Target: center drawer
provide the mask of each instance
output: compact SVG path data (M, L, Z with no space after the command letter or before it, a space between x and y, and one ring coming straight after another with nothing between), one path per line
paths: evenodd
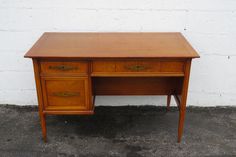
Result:
M158 73L183 73L184 71L184 61L172 60L135 60L119 61L116 60L112 61L93 61L92 66L92 74L111 73Z

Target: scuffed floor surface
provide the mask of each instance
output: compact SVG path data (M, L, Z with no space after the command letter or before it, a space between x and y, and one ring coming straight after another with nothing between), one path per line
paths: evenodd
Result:
M236 156L236 108L188 108L186 115L185 130L183 138L180 144L176 142L177 137L178 111L173 107L170 112L166 112L164 107L143 106L141 107L131 106L117 107L97 107L93 116L47 116L48 143L44 143L41 138L41 131L37 109L36 107L21 107L0 105L0 157L35 157L33 156L42 157L107 157L156 157L160 156L169 157L196 156L229 157Z

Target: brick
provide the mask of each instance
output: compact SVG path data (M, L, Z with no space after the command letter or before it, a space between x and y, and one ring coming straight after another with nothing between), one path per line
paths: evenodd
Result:
M182 9L185 5L184 1L182 0L132 0L126 1L128 0L95 0L97 1L91 0L69 0L71 1L65 0L54 0L40 1L30 0L32 1L24 0L16 0L12 1L6 0L2 0L1 5L3 7L5 7L10 8L8 7L17 8L68 8L74 8L95 9Z
M196 33L200 33L211 34L211 33L216 34L231 33L233 28L231 26L236 24L236 22L231 20L235 17L234 16L233 12L215 12L189 11L187 15L186 28L188 31Z
M43 31L25 32L19 32L11 31L7 30L9 31L0 31L0 44L1 42L0 49L0 55L2 52L5 53L10 51L11 52L16 52L16 51L23 54L25 52L29 50L27 49L30 49L34 43L35 42L36 42L41 35L42 35Z
M43 1L31 0L1 0L0 5L0 74L0 103L6 103L22 105L37 104L34 78L31 59L23 59L24 53L33 45L43 32L48 31L100 31L104 32L111 31L135 31L139 32L152 31L178 31L183 32L185 36L193 46L201 55L200 59L193 60L189 91L188 105L208 106L225 105L236 105L236 73L234 69L236 66L236 0L133 0L69 0L47 0ZM97 101L97 105L143 105L147 104L152 105L165 105L166 101L165 97L154 97L150 96L144 97L115 97L98 97Z
M3 90L5 91L1 90L0 91L0 104L6 104L23 105L37 105L37 98L35 90Z
M209 34L199 33L195 33L189 32L188 30L184 32L184 35L195 49L200 52L206 54L210 54L229 55L236 55L236 43L235 45L236 37L236 33L224 34Z
M192 66L192 70L189 89L192 91L197 92L219 93L223 92L224 93L236 93L236 80L235 82L236 75L236 71L232 69L236 66L236 56L231 56L229 59L227 56L207 55L201 55L200 59L193 60Z
M0 89L4 91L5 90L30 90L35 89L35 85L34 76L33 70L32 72L19 72L8 71L4 72L0 72Z
M96 106L111 106L109 105L115 106L130 105L151 105L162 106L166 106L166 101L167 97L165 96L97 96L96 99ZM172 106L176 106L175 101L174 103L174 99L171 103Z
M1 8L0 11L0 30L22 31L40 30L45 31L52 31L53 29L53 11L50 9L41 9L21 8Z
M185 0L185 5L186 9L191 10L200 10L204 11L202 10L213 11L234 11L236 8L236 1L234 0Z
M236 94L234 93L227 93L219 92L215 93L201 92L194 92L190 91L188 95L188 99L187 104L190 106L200 106L207 107L212 106L210 107L221 106L235 106L236 104Z
M92 10L88 11L80 10L74 10L68 11L70 10L65 9L61 11L61 10L56 9L56 15L61 18L55 18L55 28L60 31L119 31L166 31L164 30L173 31L179 31L183 30L185 22L184 21L186 13L185 11L137 11L131 10L133 11L125 10L118 11L110 10L102 10L96 11ZM66 22L62 19L67 19Z
M15 52L10 52L8 53L2 53L0 59L0 71L3 72L9 72L7 71L16 72L33 72L33 68L31 59L25 58L24 57L24 53L26 52L21 53Z

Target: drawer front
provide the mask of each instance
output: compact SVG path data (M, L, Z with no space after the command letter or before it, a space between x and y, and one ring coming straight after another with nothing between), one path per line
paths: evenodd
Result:
M168 72L166 73L170 72L168 73L175 72L184 72L184 68L185 62L181 61L162 61L160 65L161 65L161 72Z
M183 73L184 71L184 61L172 61L152 60L138 60L132 61L134 60L130 61L93 61L92 73L107 73L111 72L118 73Z
M162 71L161 70L161 62L159 61L155 61L152 60L148 61L130 61L120 62L116 62L116 72L136 72L140 73L145 72L143 73L147 72L151 72L149 73L155 72L153 73L158 72Z
M157 70L160 66L159 65L157 69L157 67L153 65L150 64L153 64L148 62L132 61L93 61L92 68L92 72L116 72L120 73L127 72L132 72L149 71L153 71ZM156 63L155 65L157 65Z
M42 85L43 91L44 97L43 95L44 100L45 110L88 110L90 109L89 104L88 98L89 94L88 89L88 79L86 78L50 78L46 77L48 78L42 78Z
M137 61L117 61L116 63L115 61L116 68L116 72L138 72L137 63Z
M45 61L41 61L40 63L41 73L46 74L87 74L88 72L88 63L85 61L81 61L63 62Z
M95 72L115 72L116 64L115 66L115 61L93 61L92 64L92 71Z

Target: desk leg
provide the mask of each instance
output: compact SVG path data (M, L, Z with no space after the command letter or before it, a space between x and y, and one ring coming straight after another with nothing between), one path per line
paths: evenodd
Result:
M41 125L43 138L44 142L48 141L47 140L46 131L46 116L43 112L43 99L41 85L40 77L39 72L39 65L37 59L33 59L33 64L34 70L35 80L37 93L38 103L39 113Z
M167 96L167 111L171 110L170 109L171 96L170 94L168 95Z
M47 137L46 124L46 115L44 114L40 116L41 125L42 133L43 138L44 142L47 142Z
M188 89L189 80L191 64L191 59L187 61L186 60L185 71L185 75L184 77L182 90L180 106L179 115L178 133L178 142L181 142L182 134L183 134L184 122L186 109L186 105Z
M178 142L181 142L181 140L183 132L184 123L185 113L185 109L180 108L182 109L179 111L179 119L178 134Z

